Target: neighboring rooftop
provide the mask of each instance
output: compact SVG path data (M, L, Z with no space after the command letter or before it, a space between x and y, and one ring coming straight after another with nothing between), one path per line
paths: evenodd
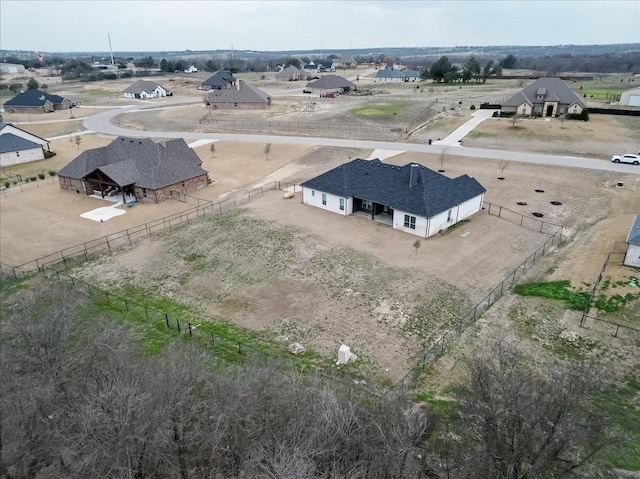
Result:
M144 92L147 93L152 93L155 89L159 87L165 89L156 82L147 80L141 80L143 79L137 81L124 90L123 93L140 94Z
M6 133L1 136L0 143L0 153L4 153L25 150L35 148L41 148L40 144L15 135L11 133Z
M119 185L123 186L134 184L139 187L155 190L208 173L200 167L201 161L197 154L189 147L183 139L175 139L160 143L156 143L149 139L134 139L123 137L119 137L106 146L85 151L59 171L59 176L80 179L84 178L97 170L101 171Z
M371 160L355 159L301 184L304 186L342 197L357 197L390 206L396 209L428 218L486 192L485 188L475 179L465 175L452 179L418 164L410 163L401 167L383 163L378 159ZM410 187L411 171L414 167L415 185Z
M236 78L228 71L220 70L206 80L200 85L204 86L208 86L214 88L225 88L232 84L236 82Z
M640 214L637 215L633 224L629 232L626 242L633 245L640 245Z
M235 87L212 91L208 95L209 103L269 103L271 99L269 95L243 80L238 80Z
M341 76L337 75L327 75L322 77L317 80L310 82L305 86L308 88L324 89L347 88L355 88L355 84L346 79Z
M562 79L555 77L544 77L538 79L508 100L503 103L503 106L518 106L525 102L531 105L545 101L557 101L562 104L570 105L577 102L583 108L587 108L587 105L580 96L569 87L566 84ZM537 100L538 95L543 95L543 100Z
M44 105L47 100L54 104L61 104L64 100L64 98L58 95L53 95L39 90L31 89L32 90L27 90L17 95L3 104L7 106L17 106L40 107Z

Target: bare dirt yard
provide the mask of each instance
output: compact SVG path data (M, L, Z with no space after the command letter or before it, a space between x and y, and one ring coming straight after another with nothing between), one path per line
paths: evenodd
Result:
M613 154L621 154L640 151L640 117L611 115L591 114L588 121L549 119L531 119L517 120L514 127L512 120L507 118L491 118L484 121L464 138L464 146L530 151L560 154L574 154L586 157L603 158L609 159Z

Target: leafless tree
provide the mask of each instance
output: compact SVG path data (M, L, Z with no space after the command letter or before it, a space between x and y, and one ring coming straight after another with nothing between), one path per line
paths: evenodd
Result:
M417 256L418 250L421 246L421 242L420 240L416 240L415 242L414 240L413 246L415 249L416 256Z
M212 143L210 147L211 156L214 157L215 155L216 148L214 143Z
M501 178L504 178L504 171L508 165L508 162L506 161L504 161L499 163L499 167L501 174Z
M489 348L475 353L465 359L468 377L457 391L463 409L459 417L461 426L469 432L465 436L470 440L464 446L466 460L459 465L458 477L514 479L545 477L570 477L579 468L592 461L603 449L609 440L602 416L593 412L591 402L598 389L593 372L572 366L551 366L544 373L534 370L515 341L499 337Z
M78 135L77 134L74 138L74 141L77 146L77 147L79 151L79 147L82 141L82 137Z
M271 143L267 143L264 149L264 152L266 156L267 161L269 159L269 155L271 151L272 147L272 145Z

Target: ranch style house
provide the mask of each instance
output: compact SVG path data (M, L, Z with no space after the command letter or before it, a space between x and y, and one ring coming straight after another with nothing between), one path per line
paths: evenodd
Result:
M203 82L199 88L201 90L218 90L232 87L236 82L236 78L228 71L220 70Z
M4 167L34 161L45 159L45 147L50 152L49 141L36 135L30 133L9 123L0 121L0 167Z
M539 117L556 117L566 114L580 114L587 106L586 102L559 78L552 77L538 79L511 98L506 101L502 104L501 111L506 112L515 112L513 113L520 116Z
M394 228L424 238L428 238L474 214L482 209L483 197L486 190L477 180L466 175L452 179L416 163L410 163L401 167L383 163L378 159L371 160L355 159L303 183L303 203L346 216L353 214L365 214L372 219L390 225Z
M154 81L144 80L138 80L126 89L123 92L124 97L135 99L149 99L170 96L172 96L172 93Z
M13 98L4 103L5 110L12 113L16 112L45 113L61 110L69 109L71 106L71 101L58 95L54 95L35 89L31 89L23 92L17 95Z
M121 195L124 202L128 202L130 197L134 197L137 201L156 203L171 198L173 192L180 193L189 193L208 186L208 172L201 168L201 160L183 139L174 139L163 142L156 143L149 139L136 139L119 137L106 146L85 151L59 171L58 175L61 189L87 195L95 195L103 197Z
M206 104L213 109L267 109L271 103L271 97L267 94L256 87L242 80L237 80L234 88L225 88L218 90L212 90L207 96Z

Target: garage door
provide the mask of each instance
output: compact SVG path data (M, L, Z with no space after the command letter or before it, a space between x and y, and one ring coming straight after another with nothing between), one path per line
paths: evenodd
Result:
M640 106L640 95L630 95L628 103L628 106Z

